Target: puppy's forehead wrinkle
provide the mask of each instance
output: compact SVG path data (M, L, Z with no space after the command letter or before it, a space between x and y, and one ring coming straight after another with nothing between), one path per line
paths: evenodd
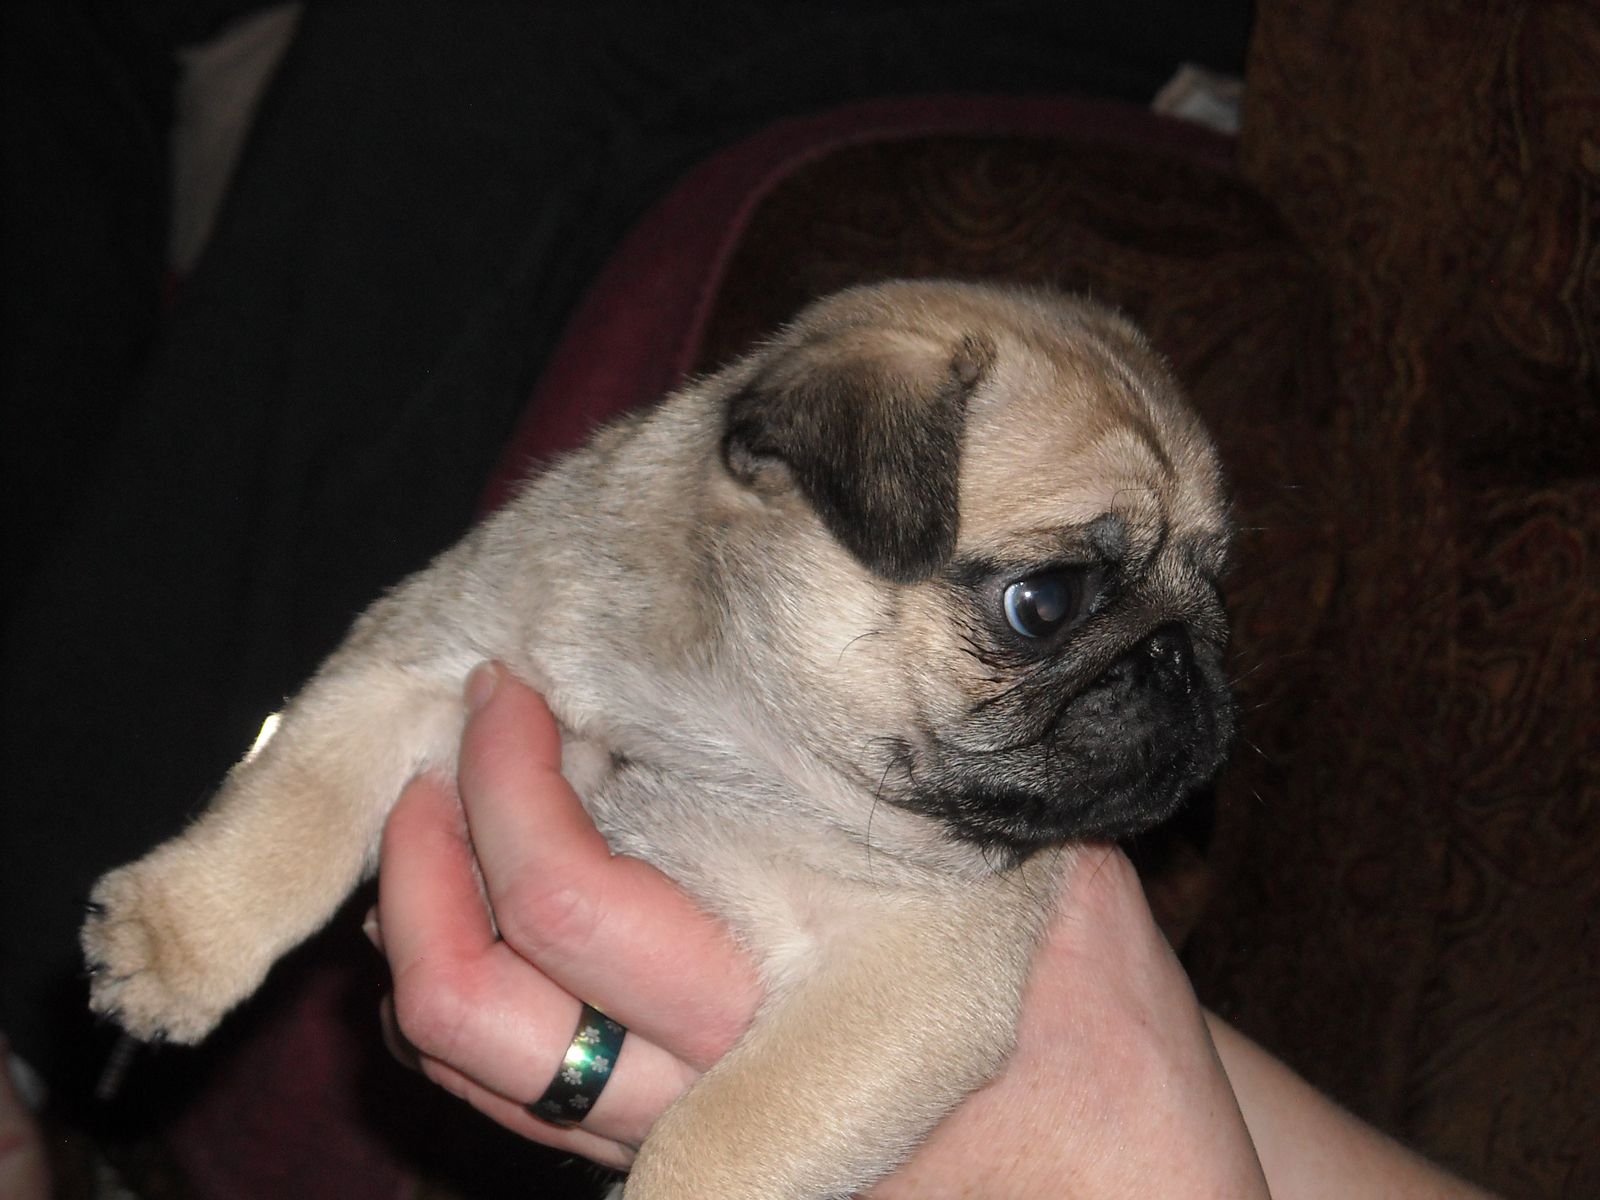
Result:
M1130 533L1127 519L1113 510L1092 521L1085 531L1089 543L1105 561L1119 562L1127 556Z
M1159 542L1161 534L1152 532L1118 512L1104 512L1089 520L1064 524L1043 524L1020 528L1010 536L959 555L947 565L941 576L948 582L967 585L990 576L1023 576L1038 570L1059 565L1102 563L1114 567L1122 566L1134 557L1136 547L1143 546L1139 561L1149 558L1149 548Z
M973 548L1073 532L1080 538L1093 537L1104 557L1121 558L1130 550L1160 537L1159 528L1172 523L1176 487L1167 458L1123 424L1087 440L1042 431L970 436L961 492L966 503L960 547Z

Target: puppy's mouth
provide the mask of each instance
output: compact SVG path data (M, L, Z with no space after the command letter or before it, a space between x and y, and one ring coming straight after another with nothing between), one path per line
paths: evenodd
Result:
M1226 757L1234 731L1233 703L1218 666L1200 661L1183 626L1169 625L1157 630L1062 706L1050 728L1031 742L988 750L964 748L936 739L918 752L907 746L904 766L912 787L896 803L942 821L957 839L1022 855L1044 846L1077 840L1115 840L1138 834L1166 820L1212 778Z

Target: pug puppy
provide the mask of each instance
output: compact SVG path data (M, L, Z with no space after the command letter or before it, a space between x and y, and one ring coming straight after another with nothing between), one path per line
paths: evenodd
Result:
M207 811L179 836L98 882L81 942L93 970L92 1004L139 1038L195 1042L256 988L275 959L319 927L374 864L383 819L407 779L425 768L451 771L463 721L462 682L477 663L494 657L544 693L563 730L563 768L614 850L656 863L734 928L763 968L767 1000L748 1034L662 1117L641 1149L625 1193L633 1200L836 1196L859 1190L903 1159L949 1109L994 1074L1008 1054L1031 953L1052 905L1063 846L1132 834L1164 819L1220 766L1234 723L1220 661L1227 630L1217 584L1230 541L1217 454L1163 363L1126 319L1080 298L951 282L892 282L827 297L741 361L606 429L527 484L518 498L360 617L343 645L284 710L276 735L234 767Z

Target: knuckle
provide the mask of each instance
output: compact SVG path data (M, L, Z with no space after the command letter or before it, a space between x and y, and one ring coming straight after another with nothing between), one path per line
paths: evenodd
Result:
M557 874L547 879L517 879L493 898L495 917L501 936L518 953L535 961L553 951L567 952L581 949L592 937L598 918L598 907L588 894Z
M451 1061L463 1039L467 1025L478 1006L468 977L458 971L434 968L425 962L395 977L393 994L395 1024L402 1036L423 1055Z

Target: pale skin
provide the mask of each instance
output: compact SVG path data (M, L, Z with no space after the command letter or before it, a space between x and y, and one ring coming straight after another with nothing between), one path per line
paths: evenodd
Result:
M541 698L492 665L474 673L457 780L424 777L410 784L390 817L383 843L379 906L366 928L390 961L395 988L384 1018L393 1049L404 1060L502 1125L533 1140L623 1168L664 1108L732 1045L751 1019L761 994L754 969L728 932L652 866L611 853L559 773L559 738ZM1257 1046L1202 1008L1151 915L1136 875L1120 852L1099 846L1083 853L1065 877L1057 911L1029 981L1016 1050L1002 1075L951 1113L909 1162L872 1189L874 1197L1126 1197L1431 1198L1483 1196L1345 1113ZM582 1127L564 1131L522 1109L550 1082L575 1028L581 995L630 1029L613 1077Z

